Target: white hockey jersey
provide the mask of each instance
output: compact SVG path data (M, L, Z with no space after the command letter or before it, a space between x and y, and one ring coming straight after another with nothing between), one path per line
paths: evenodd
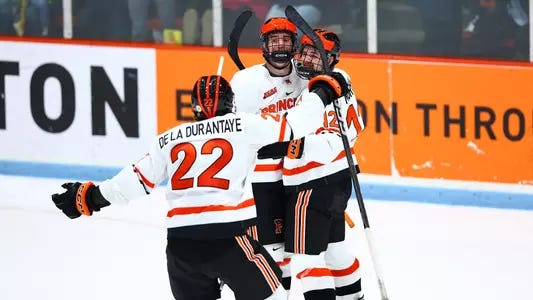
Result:
M285 156L283 164L283 182L285 186L294 186L304 184L316 179L322 178L348 168L348 164L346 159L346 155L340 134L337 118L333 103L327 106L323 118L323 124L318 128L316 128L316 135L306 137L304 147L303 156L299 159L291 159ZM345 122L346 133L355 164L358 164L354 154L353 147L358 135L364 128L364 124L361 116L358 110L356 97L353 91L346 97L342 97L334 101L340 106L341 115L340 119ZM345 77L351 89L351 83L349 75L345 71L336 68L334 71L339 72ZM309 93L307 89L302 95Z
M306 89L308 81L301 78L297 75L294 65L290 74L286 76L272 76L263 64L258 64L235 73L230 83L235 94L235 103L237 112L244 112L256 114L261 113L278 113L286 111L296 106L303 100L299 97L302 91ZM282 159L258 159L252 179L253 182L274 182L282 179Z
M167 215L167 224L169 232L179 236L195 238L213 238L241 234L243 229L242 222L255 218L256 210L248 175L253 171L253 164L259 148L270 143L290 139L290 134L300 137L313 131L307 124L310 118L314 118L319 125L324 107L319 97L312 93L311 100L286 115L272 114L268 113L259 115L243 113L229 114L198 122L182 124L159 135L151 147L149 152L131 167L127 167L111 179L100 184L101 193L110 203L126 203L130 200L149 193L155 186L168 178L166 197L170 208Z

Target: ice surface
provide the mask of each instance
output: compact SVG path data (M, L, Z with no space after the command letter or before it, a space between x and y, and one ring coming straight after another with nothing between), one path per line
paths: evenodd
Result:
M152 197L139 199L126 206L110 206L90 218L69 219L53 206L50 195L61 190L60 185L65 180L0 175L0 300L40 300L149 299L172 300L166 272L164 218L167 207L158 188ZM379 255L389 296L393 300L468 300L533 299L533 211L453 206L367 199L366 206ZM367 300L380 299L355 200L351 201L349 211L358 228L348 230L348 238L359 255L363 272L363 286ZM224 289L222 299L234 299L231 291ZM297 295L291 295L291 299L304 299Z

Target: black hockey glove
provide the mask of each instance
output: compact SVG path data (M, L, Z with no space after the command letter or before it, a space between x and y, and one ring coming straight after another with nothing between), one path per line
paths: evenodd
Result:
M328 75L324 74L315 76L309 81L308 85L309 91L316 93L321 99L325 106L329 104L338 98L348 95L350 91L349 85L344 77L341 73L337 72L333 72Z
M76 218L82 215L92 216L93 211L98 211L103 207L110 205L110 204L102 195L98 187L91 182L82 183L78 182L74 183L65 183L61 186L67 190L60 194L53 194L52 199L55 205L67 216L72 219Z
M271 158L276 159L282 158L286 156L290 158L295 158L293 159L301 158L303 151L304 147L305 137L300 139L283 142L279 142L267 145L259 149L258 154L259 159Z
M330 74L328 74L332 77L338 82L341 88L341 93L339 97L344 97L351 93L351 89L350 84L343 75L339 72L333 72Z

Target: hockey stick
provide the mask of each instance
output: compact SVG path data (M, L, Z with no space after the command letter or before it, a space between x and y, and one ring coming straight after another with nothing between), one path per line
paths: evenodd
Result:
M338 103L338 99L333 102L337 118L343 144L349 168L354 189L365 231L370 254L373 262L382 300L388 300L384 282L378 262L371 231L366 210L362 196L355 166L346 132L345 124L341 116L342 115ZM328 74L332 71L328 63L326 53L321 40L318 36L293 6L290 5L285 8L285 13L288 19L299 29L312 40L313 44L319 51L325 72Z
M219 59L219 63L218 65L217 72L216 74L220 76L222 74L222 70L224 62L224 57L222 54Z
M324 68L327 74L331 72L329 64L327 63L327 59L323 45L320 39L313 31L313 30L298 12L291 5L287 6L285 13L288 19L296 25L305 35L309 36L319 51ZM345 130L343 131L344 126L339 125L340 129L343 142L344 149L346 153L350 153L350 147L345 148L348 143ZM354 223L351 219L347 212L344 212L345 220L349 227L352 228L356 225ZM353 166L354 170L355 170L353 159L350 154L350 157L346 159L348 159L348 163L351 171ZM335 111L337 119L340 120L338 117L340 114L340 109L335 101L334 103ZM312 33L312 37L307 34L306 32ZM355 180L357 181L356 172L352 172L355 173ZM308 27L306 28L300 28L302 27ZM366 209L365 211L365 217L366 215ZM351 177L354 178L353 174ZM304 29L307 31L302 30Z
M238 16L234 23L234 26L230 34L228 43L227 48L228 53L235 64L240 70L244 69L245 67L241 61L238 54L238 46L241 34L246 24L252 15L252 10L245 10Z

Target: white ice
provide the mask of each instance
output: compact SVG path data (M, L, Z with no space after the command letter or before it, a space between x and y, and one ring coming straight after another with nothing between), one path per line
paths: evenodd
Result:
M40 300L149 299L172 300L166 273L164 216L166 212L166 204L162 199L162 190L156 189L154 197L141 199L126 206L111 206L89 218L68 219L51 203L50 194L61 191L60 185L65 180L9 176L0 175L0 300ZM533 211L510 210L384 201L365 199L367 209L389 296L393 300L472 300L533 299ZM375 276L355 200L351 202L349 212L357 224L357 228L348 230L348 237L359 255L363 274L363 286L367 300L380 299ZM231 291L224 289L222 299L234 299ZM304 299L297 295L291 295L291 299Z

